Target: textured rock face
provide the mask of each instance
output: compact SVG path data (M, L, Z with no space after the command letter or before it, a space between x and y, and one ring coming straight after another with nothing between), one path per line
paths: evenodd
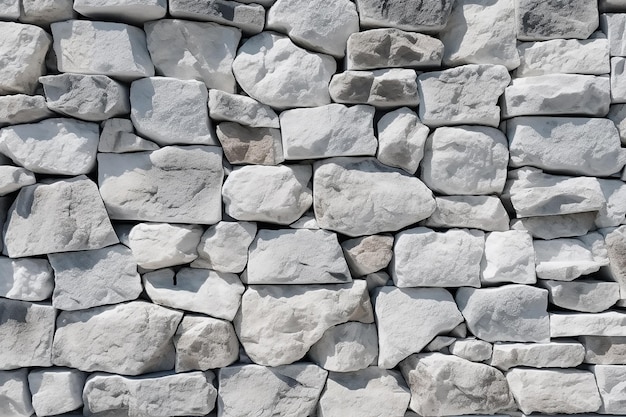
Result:
M353 104L369 104L381 108L404 106L415 106L419 104L419 99L417 90L416 71L409 69L392 68L372 71L354 71L350 70L333 76L328 89L334 102Z
M0 411L5 415L9 417L24 417L31 416L34 411L31 400L31 395L29 389L27 377L28 373L28 369L19 369L12 371L0 371L0 401Z
M0 257L0 296L7 298L26 301L42 301L49 298L55 285L53 272L49 263L44 259L29 258L15 259Z
M485 242L484 256L481 261L481 282L488 283L509 282L523 284L533 284L536 282L535 267L535 254L531 235L525 231L512 230L501 232L493 232L486 235Z
M32 405L37 415L44 416L61 414L67 412L77 409L83 405L82 393L85 380L85 376L83 372L74 369L58 368L52 368L44 370L35 370L29 373L28 378L29 388L32 393Z
M413 175L417 170L420 162L424 155L424 149L429 130L426 126L421 123L416 113L406 107L388 113L380 119L377 126L378 130L378 148L376 156L379 161L386 165L403 169Z
M575 342L553 342L549 343L497 343L493 345L493 351L490 365L496 367L504 371L516 367L521 366L537 368L564 368L575 367L581 364L585 357L585 351L586 347L579 343Z
M550 313L550 337L590 336L616 336L621 337L626 335L624 327L626 323L626 314L620 311L612 310L601 313Z
M461 228L471 228L480 229L486 231L507 231L509 226L509 216L500 199L494 196L469 196L462 195L458 196L444 196L435 198L437 207L431 216L423 221L424 226L432 227Z
M375 324L368 324L356 322L349 322L330 327L323 335L309 350L308 355L312 360L326 370L337 372L351 372L365 369L374 364L378 354L378 338ZM334 407L323 407L330 413L334 412Z
M444 27L448 19L453 2L448 0L439 1L429 0L423 1L417 5L411 1L403 0L392 0L388 2L382 3L375 0L357 0L357 6L361 24L366 27L372 27L389 26L412 31L422 31L427 32L438 31Z
M264 24L264 10L262 6L258 4L243 4L238 2L227 0L208 0L204 1L186 0L169 0L169 13L174 17L184 19L196 20L214 22L236 27L241 29L247 33L257 33L263 30Z
M609 14L602 14L600 21L600 27L607 37L609 44L609 48L611 56L626 56L626 43L624 43L624 27L623 29L624 17L622 13L611 13Z
M128 245L138 266L147 269L156 269L189 263L198 257L197 248L202 235L202 228L198 225L177 225L165 223L139 223L132 228L128 235Z
M557 306L576 311L595 313L601 312L608 309L616 303L620 297L619 284L614 282L594 281L582 281L579 280L571 282L549 281L544 281L540 284L549 291L549 298L550 302Z
M592 364L613 365L626 365L626 337L622 337L618 336L614 337L600 336L581 336L580 340L584 347L585 351L584 362Z
M0 128L9 125L35 122L47 117L52 117L53 113L47 107L44 96L39 95L13 94L15 95L0 96Z
M591 368L596 380L602 401L602 405L598 412L604 414L615 413L623 413L626 408L626 396L623 389L624 378L626 377L626 366L610 365L594 365Z
M599 23L598 10L595 5L583 0L569 0L562 2L546 2L538 0L516 0L517 37L521 40L546 40L560 38L587 39L597 28Z
M216 129L217 136L222 146L226 159L232 164L245 164L276 165L284 161L284 157L281 134L281 130L270 128L259 128L251 127L229 122L223 122L218 125Z
M393 236L381 235L373 235L365 237L347 240L342 243L343 252L351 272L353 275L358 277L379 271L387 267L392 258L392 247L394 240Z
M255 236L257 231L257 227L255 223L245 222L221 222L208 228L204 233L197 248L198 254L198 258L192 262L192 267L207 268L222 272L228 272L239 273L243 271L246 266L248 259L248 248Z
M278 117L274 111L268 106L246 96L229 93L214 89L209 89L209 113L212 119L235 122L245 126L256 127L279 128L280 126Z

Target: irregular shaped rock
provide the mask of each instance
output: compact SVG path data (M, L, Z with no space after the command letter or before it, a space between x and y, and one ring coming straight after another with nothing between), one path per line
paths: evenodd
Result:
M175 369L177 373L193 370L206 370L224 367L236 362L239 357L239 343L234 329L231 323L227 321L198 315L185 315L179 326L173 338L176 349L176 362Z
M198 257L197 248L204 230L198 225L176 225L165 223L139 223L130 230L128 245L138 266L147 269L157 269L177 265L189 263Z
M626 394L624 390L624 382L626 379L626 366L612 365L595 365L590 367L594 375L602 401L602 405L597 413L606 414L623 414L626 410Z
M391 28L382 28L363 31L352 34L348 39L346 57L346 70L362 70L382 68L427 68L440 66L444 50L442 42L436 38L419 33L409 32Z
M396 235L393 258L390 270L395 285L402 288L411 287L471 287L480 287L480 266L484 248L484 233L480 231L463 229L455 229L444 232L437 232L423 226L403 231Z
M404 106L416 106L420 103L417 89L416 72L410 69L399 69L393 68L370 71L354 71L350 70L334 75L329 86L330 95L334 102L353 104L369 104L381 108Z
M328 55L309 52L295 45L288 37L275 34L271 32L264 32L247 40L239 49L232 66L233 72L237 81L245 92L253 98L272 107L282 109L292 107L311 107L320 106L330 103L330 97L328 91L328 85L332 76L336 70L336 61Z
M539 0L516 0L516 26L518 39L527 41L538 40L546 40L562 38L586 39L598 28L599 20L597 5L584 0L567 0L563 2L547 2Z
M374 292L374 307L378 332L379 346L378 366L387 369L393 368L401 361L413 353L419 352L436 336L448 332L464 321L457 307L451 294L443 288L409 288L401 289L389 286L377 288Z
M115 153L120 153L158 150L159 146L155 143L142 138L134 134L134 128L132 122L127 119L112 118L103 122L98 147L98 152Z
M504 376L500 371L487 365L475 363L452 355L446 355L439 353L425 353L427 354L412 355L400 364L401 371L411 390L411 401L408 407L420 415L433 415L492 414L513 408L514 403Z
M625 222L626 217L626 184L624 181L616 180L609 180L599 179L599 183L606 200L606 206L600 210L595 221L596 226L600 228L609 227L616 227Z
M549 302L555 305L570 310L593 313L601 312L608 309L616 303L620 298L620 291L619 284L614 282L594 281L585 281L577 280L572 282L550 281L541 281L540 285L549 291Z
M263 31L265 20L265 11L263 7L258 4L243 4L239 2L227 0L169 0L169 12L171 16L178 18L205 21L214 22L236 27L242 29L245 33L255 34Z
M333 158L316 164L313 182L315 215L320 227L336 231L351 236L369 235L387 231L394 231L417 222L431 215L435 209L435 201L430 190L417 178L409 176L398 170L381 164L373 158Z
M572 341L557 341L559 342L539 343L497 343L493 345L493 352L490 365L505 371L511 368L522 366L537 368L567 368L576 367L582 363L585 355L585 347L579 343Z
M266 29L287 33L293 41L311 50L328 54L340 58L344 56L348 37L352 34L359 31L359 17L354 3L348 0L340 0L329 2L322 0L276 0L267 13L267 24Z
M281 134L280 129L268 128L257 128L245 126L236 123L228 122L218 124L216 132L226 157L231 164L247 164L276 165L284 161Z
M461 126L459 127L444 127L436 129L426 142L424 157L421 163L422 169L421 178L430 189L445 194L469 195L501 193L505 185L509 153L507 147L507 139L502 132L494 128L479 126Z
M0 8L0 16L4 20L17 20L20 16L20 0L0 0L0 5L2 5L2 8ZM32 408L31 411L32 414Z
M375 324L367 324L355 322L349 322L329 328L317 342L311 346L308 355L313 361L326 370L337 372L349 372L356 371L367 368L376 360L378 353L378 338Z
M608 266L604 268L603 273L610 279L619 283L622 299L626 298L626 226L621 226L612 230L603 230L603 234L605 239L605 245L609 262Z
M150 77L154 75L154 67L147 48L145 34L141 29L127 24L108 22L97 22L85 20L68 20L62 22L52 23L51 29L54 41L53 45L56 55L58 70L62 72L105 75L127 81L143 77Z
M498 197L494 196L444 196L440 197L435 197L437 207L431 216L422 222L422 225L437 228L464 228L481 229L487 231L506 231L509 227L509 217L502 203Z
M117 243L118 239L112 227L95 183L83 175L65 180L57 180L50 183L33 185L22 188L8 213L3 236L5 252L12 258L61 252L98 249Z
M198 248L198 257L191 265L192 267L212 269L216 271L225 272L239 273L243 271L248 261L248 248L252 242L257 232L257 227L255 223L243 222L221 222L208 228L202 236Z
M613 310L600 313L550 313L550 335L552 338L559 337L584 336L626 336L626 313Z
M481 289L469 288L460 288L456 294L456 302L466 321L469 330L477 337L486 341L548 342L551 336L550 332L551 324L547 313L548 294L546 290L524 285L511 284L495 288L485 288Z
M392 0L384 3L374 0L356 0L361 25L365 27L370 27L389 26L416 32L436 32L444 28L448 19L454 1L446 0L441 1L429 0L423 1L417 4L413 2L404 0Z
M320 339L328 328L348 321L373 322L372 306L370 302L365 281L359 280L346 284L320 285L249 285L243 296L241 307L234 321L235 329L240 341L249 357L256 363L268 366L276 366L291 363L303 357L312 345Z
M573 413L596 412L602 404L593 374L589 372L571 369L557 370L544 370L516 368L506 373L506 379L519 408L524 413L529 414L535 411L548 414L563 413ZM555 386L561 387L558 392L549 388Z
M533 244L535 251L537 278L562 281L571 281L582 275L590 274L597 271L603 266L609 265L609 260L603 237L598 233L591 233L579 238L571 238L555 239L547 241L535 240Z
M144 26L146 33L148 47L157 72L167 77L171 77L183 80L196 80L204 82L207 88L223 90L233 94L236 89L236 83L231 68L241 36L241 30L212 23L204 23L187 21L175 19L163 19L148 23Z
M82 15L97 20L101 19L108 20L118 20L125 21L136 24L141 24L147 21L156 20L165 17L167 10L167 0L74 0L74 9Z
M12 159L15 163L36 173L68 175L88 174L95 166L99 135L98 124L79 121L69 118L52 118L37 123L16 125L0 129L0 152Z
M73 0L21 0L21 6L20 21L26 23L30 23L42 26L46 26L53 22L71 19L75 17L75 13L73 9Z
M611 73L610 77L611 91L611 103L626 103L626 58L619 57L615 57L610 60L611 66Z
M222 154L218 147L195 146L183 147L172 146L149 152L126 154L99 154L98 159L98 177L99 189L110 217L119 220L140 220L160 222L183 222L205 224L215 224L222 219L221 190L223 178Z
M38 77L45 73L45 58L51 43L49 35L42 29L36 26L11 22L0 22L0 30L3 34L0 46L0 95L20 93L31 94L35 91L38 81Z
M500 64L511 70L519 66L520 61L516 46L517 42L515 30L515 6L514 1L468 0L457 0L454 4L446 27L439 35L445 47L444 51L443 63L448 67L467 64Z
M626 364L626 337L620 336L613 337L595 336L582 336L578 338L584 346L585 351L584 360L585 363L610 365L622 365Z
M0 371L0 411L4 417L30 417L34 412L31 401L31 394L29 390L27 378L28 371L27 367L13 371Z
M481 262L481 282L489 284L504 282L509 282L521 284L533 284L536 282L535 267L535 254L531 235L527 231L513 230L486 234L484 256Z
M215 120L235 122L245 126L255 127L280 128L279 118L276 113L270 107L251 98L246 96L236 94L232 94L215 89L209 89L209 101L208 101L210 117Z
M7 298L26 301L43 301L51 296L54 285L54 278L52 269L47 260L32 258L12 259L4 257L0 257L0 296Z
M307 186L312 174L310 166L306 165L286 166L262 166L245 166L233 170L224 183L222 190L226 214L238 220L251 221L262 221L281 224L288 224L294 222L308 210L312 203L311 189Z
M511 78L505 66L497 65L476 65L472 64L435 72L427 72L418 76L418 86L421 102L419 110L419 115L422 122L430 127L437 127L447 125L472 124L478 124L497 127L500 121L500 108L497 104L499 96L503 93Z
M429 133L429 129L421 123L416 113L406 107L385 114L377 123L378 133L378 147L376 156L379 161L386 165L403 169L411 174L415 174L424 154L424 148L427 137Z
M168 307L201 313L231 321L237 312L244 289L237 275L230 273L225 273L204 269L182 268L175 274L172 269L164 269L157 271L143 274L143 283L147 294L154 303Z
M374 367L370 367L356 372L342 373L330 372L324 391L320 398L318 406L318 415L325 417L340 417L353 414L363 417L375 417L379 416L396 417L403 417L408 405L411 396L399 372L391 370L387 370Z
M35 122L45 118L51 117L55 114L49 110L46 104L44 96L38 95L15 94L7 96L0 96L0 127L10 125Z
M56 310L48 305L0 298L0 349L3 353L0 360L0 370L6 370L36 366L48 367L52 365L51 357L53 338L55 327Z
M4 196L20 189L28 185L32 185L36 183L35 175L30 171L26 169L8 165L0 165L0 196Z
M218 415L225 417L241 417L255 414L259 417L270 417L276 415L287 415L295 417L307 417L313 412L321 392L324 387L328 373L314 364L297 364L274 367L266 367L253 365L238 365L219 369L219 390ZM240 401L245 397L247 401Z
M490 360L492 355L492 344L478 339L457 339L448 347L451 354L473 362L481 362Z
M626 23L626 17L621 13L606 13L608 14L601 14L599 23L601 29L607 37L611 56L626 56L626 32L623 25Z
M89 372L94 371L102 371L127 375L134 375L156 371L172 369L174 365L175 354L172 338L183 316L182 312L171 310L147 302L135 301L133 302L92 308L87 310L71 311L62 311L57 318L57 327L52 348L52 363L59 366L67 366Z
M336 234L323 230L292 229L276 230L263 229L259 231L249 250L246 279L244 281L248 284L329 284L350 282L352 278L337 238Z
M534 238L545 239L552 239L566 237L582 236L588 233L590 229L594 228L594 221L596 217L596 212L587 212L564 215L554 215L514 219L511 223L511 229L528 231Z
M28 378L29 387L32 394L32 404L37 416L47 416L60 414L75 410L83 405L82 393L86 377L84 373L74 369L52 368L48 369L34 370L29 373Z
M392 247L394 239L392 236L380 235L373 235L365 237L347 240L341 244L343 252L351 272L355 276L360 277L386 268L391 260L393 254Z

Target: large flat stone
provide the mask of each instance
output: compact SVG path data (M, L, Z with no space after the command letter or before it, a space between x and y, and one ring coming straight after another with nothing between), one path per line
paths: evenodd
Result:
M618 310L610 310L602 313L550 313L550 334L551 338L560 337L585 336L626 336L626 313Z
M549 290L549 302L555 305L570 310L592 313L596 313L604 311L608 309L616 303L620 298L620 291L619 284L615 282L584 280L576 280L572 282L552 281L541 281L540 285Z
M582 344L572 341L558 341L560 342L540 343L495 343L493 346L493 352L490 364L495 367L504 371L520 366L538 368L570 368L579 366L582 363L585 356L585 348Z
M602 406L597 412L601 414L613 414L618 415L626 412L626 392L624 389L624 382L626 379L626 366L620 365L594 365L590 367L594 375L602 401Z
M626 56L626 30L624 29L625 17L623 13L605 13L600 16L600 27L608 39L610 54L612 56Z
M597 215L595 211L577 213L562 215L553 215L530 217L515 219L511 222L511 229L528 231L534 238L545 239L551 239L567 237L583 236L594 228L594 221Z

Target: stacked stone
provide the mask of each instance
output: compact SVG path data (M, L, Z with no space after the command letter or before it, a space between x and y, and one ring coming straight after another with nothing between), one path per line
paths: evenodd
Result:
M0 417L45 416L379 416L392 417L500 414L626 414L626 94L626 2L622 0L354 0L0 0L0 219L3 226L0 262Z

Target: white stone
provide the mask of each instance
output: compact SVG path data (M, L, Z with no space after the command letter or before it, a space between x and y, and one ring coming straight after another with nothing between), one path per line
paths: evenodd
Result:
M285 161L282 144L281 130L273 128L258 128L241 125L233 122L222 122L217 126L216 131L217 136L222 146L226 158L231 164L246 165L250 164L255 165L277 165Z
M75 13L73 9L73 0L21 0L21 9L20 22L29 23L44 27L53 22L71 19L75 17Z
M374 292L374 308L378 330L379 346L378 366L387 369L393 368L401 361L413 353L420 352L436 336L448 332L464 321L463 317L459 311L451 294L444 288L407 288L401 289L388 286L377 288Z
M611 280L620 284L621 299L626 299L626 226L621 226L615 229L608 229L602 230L605 240L605 245L609 261L609 265L604 268L602 272Z
M540 285L549 291L549 302L555 305L570 310L593 313L601 312L608 309L616 303L620 298L620 288L618 283L613 282L582 280L577 280L572 282L552 281L541 281Z
M116 20L127 21L131 23L140 24L144 22L164 18L167 12L167 0L74 0L74 9L82 15L95 20L103 19L108 20Z
M31 394L29 390L27 378L28 371L27 367L13 371L0 371L0 413L5 417L30 417L34 412L31 401Z
M468 327L472 334L481 339L491 342L503 341L524 342L547 342L550 338L550 322L547 311L548 297L548 291L530 286L515 284L511 284L495 288L460 288L456 294L456 302L466 321Z
M283 112L280 116L281 131L285 158L290 160L334 157L339 156L358 156L375 155L377 146L377 142L374 132L373 120L375 111L374 107L362 105L350 107L340 104L333 103L328 105L307 109L294 109Z
M610 106L610 110L606 117L614 122L615 125L619 132L620 137L622 146L626 145L626 104L616 104Z
M0 152L12 159L15 163L36 173L68 175L88 174L95 166L99 135L98 125L69 118L54 118L31 124L24 124L7 127L0 129Z
M202 236L198 248L198 258L192 262L191 266L198 268L206 268L221 272L241 273L246 266L248 259L248 248L255 236L257 231L257 227L255 223L245 222L221 222L208 228Z
M234 321L235 328L239 339L249 357L256 363L268 366L275 366L291 363L303 357L312 345L320 339L328 328L348 321L373 322L373 313L365 281L359 280L346 284L318 285L249 285L243 296L241 307Z
M260 4L243 4L239 2L227 0L207 0L203 1L191 0L169 0L169 11L170 15L177 18L214 22L236 27L241 29L248 34L255 34L263 31L265 20L265 10Z
M626 16L622 13L609 13L600 15L600 27L607 37L609 43L610 53L611 56L626 56L626 31L624 25L626 22Z
M436 336L424 349L423 351L428 352L436 352L449 353L449 346L456 341L456 337L446 336Z
M431 191L418 179L399 170L385 166L372 158L332 158L316 164L313 182L315 216L320 227L336 231L352 237L396 230L415 223L426 218L434 212L436 204Z
M157 269L177 265L189 263L198 257L197 248L204 230L198 225L177 225L165 223L139 223L131 229L129 236L129 247L138 266L147 269Z
M548 414L596 412L602 404L593 374L589 372L571 369L557 370L547 370L517 368L507 372L506 377L509 386L518 406L523 413L528 414L535 411ZM560 389L554 390L554 386Z
M626 58L620 57L615 57L610 60L611 66L610 84L611 94L611 103L626 103Z
M69 20L61 22L53 23L51 29L54 41L53 46L56 54L58 70L62 72L89 74L102 74L126 81L144 77L150 77L154 75L154 68L146 44L145 33L139 28L121 23L80 20Z
M449 196L435 197L437 207L431 216L424 220L421 224L425 226L436 228L465 228L480 229L486 231L505 231L509 229L509 217L499 197L482 195L478 196L462 196Z
M421 102L419 110L419 116L423 123L430 127L437 127L445 125L476 124L497 127L500 121L500 108L497 104L498 99L511 79L506 67L499 65L478 65L472 64L435 72L427 72L418 76L418 86Z
M35 175L30 171L24 168L7 165L0 165L0 197L17 191L25 186L32 185L36 183Z
M617 415L626 413L626 392L625 388L626 382L626 366L621 365L595 365L590 367L594 375L602 401L602 405L598 411L601 414L615 414Z
M497 129L481 126L460 126L456 127L443 127L436 129L426 142L424 157L421 163L422 169L421 178L430 189L437 192L450 195L471 195L501 193L505 185L509 155L506 136Z
M37 416L48 416L60 414L75 410L83 405L82 393L86 376L81 372L74 369L54 368L31 371L28 376L29 387L32 394L32 404Z
M478 362L489 361L492 356L492 344L478 339L468 339L457 339L448 347L451 354L473 362Z
M32 94L36 88L38 81L38 77L45 73L45 58L51 43L50 37L43 29L36 26L11 22L0 22L0 30L3 34L0 44L0 95L20 93Z
M0 17L4 20L17 20L20 16L20 0L0 0Z
M384 68L428 68L440 66L444 50L444 46L441 41L433 37L418 33L404 31L392 28L384 28L363 31L352 34L348 39L346 57L346 70L362 70Z
M595 364L616 365L626 365L626 336L609 337L599 336L582 336L578 338L584 346L585 351L584 360L585 363Z
M567 368L576 367L582 363L585 355L585 347L581 344L574 341L557 341L559 342L539 343L497 343L493 345L493 352L490 365L505 371L511 368L522 366L537 368Z
M237 220L250 221L261 221L282 224L289 224L300 218L312 205L312 192L308 185L312 172L310 165L278 166L249 165L234 169L228 176L222 188L225 210L227 214Z
M378 122L377 126L378 132L378 147L376 156L379 161L388 166L401 168L411 174L415 174L424 154L424 149L429 130L426 126L421 123L416 113L406 107L404 107L385 114Z
M98 152L113 153L120 153L158 150L159 146L155 143L147 140L135 135L132 122L127 119L113 118L107 120L102 123L101 128L100 140L98 146Z
M0 370L6 370L37 366L46 367L51 366L51 357L55 327L56 310L49 305L0 298L0 350L3 354L0 358Z
M594 226L597 211L579 213L563 215L553 215L516 219L511 222L511 229L528 231L534 238L545 239L553 239L557 238L581 236L587 234Z
M206 370L224 367L236 362L239 357L239 343L232 323L227 321L205 316L187 314L183 318L173 339L176 349L176 361L175 368L176 372L184 372L192 370Z
M535 254L531 235L527 231L513 230L500 232L493 232L486 235L485 244L484 256L481 262L481 283L491 284L495 283L508 282L522 284L533 284L536 282L535 267Z
M175 354L172 338L182 318L183 313L141 301L96 307L87 310L69 311L62 311L58 317L52 352L52 363L59 366L67 366L89 372L98 371L132 375L170 369L174 367Z
M389 26L416 32L437 32L444 28L449 17L452 6L454 2L450 0L430 0L422 1L418 4L409 0L392 0L381 4L379 0L356 0L361 25L365 27L372 27Z
M600 313L550 313L550 336L553 338L560 337L583 336L626 336L626 312L611 310Z
M0 127L10 125L35 122L45 118L51 117L55 114L47 108L44 96L40 95L12 94L14 95L0 96Z
M411 395L398 371L388 370L372 367L354 372L344 373L330 372L326 384L325 389L320 398L317 410L318 417L343 417L353 415L361 417L376 417L380 416L393 417L403 417L408 405Z
M218 413L219 417L241 417L245 416L268 417L279 415L294 417L307 417L313 413L321 392L324 387L328 372L313 364L298 363L290 365L274 367L267 367L256 365L237 365L219 369L219 390Z
M353 276L360 277L379 271L387 267L392 258L393 253L392 248L394 240L393 236L381 235L371 235L365 237L347 240L341 243L343 252L351 272Z
M312 107L325 105L330 103L328 85L332 76L336 70L336 62L331 56L309 52L295 45L288 37L269 32L264 32L245 41L239 49L232 66L233 72L237 81L245 92L253 98L272 107L282 109L292 107Z
M395 285L402 288L411 287L480 287L480 267L484 246L484 233L480 231L463 229L454 229L443 232L437 232L425 227L419 227L405 230L396 235L393 258L390 270Z
M349 322L334 326L325 331L323 335L310 349L308 353L309 358L323 368L329 371L340 372L351 372L364 369L375 363L378 353L378 338L375 324L367 324L356 322Z
M537 277L542 279L564 281L571 281L583 275L587 275L597 271L603 266L609 265L609 259L602 235L594 232L578 238L567 238L548 240L534 240L533 245L535 250L536 268Z
M584 0L567 0L563 2L555 3L538 0L516 0L516 22L517 38L524 41L545 40L564 38L587 39L598 27L599 21L597 4Z
M0 296L7 298L26 301L43 301L51 296L54 285L54 278L53 271L47 260L43 259L32 258L12 259L4 257L0 257Z
M352 34L359 31L359 17L354 3L348 0L336 0L332 2L321 0L276 0L267 13L267 22L266 29L287 33L292 40L310 50L325 53L340 58L344 56L348 37Z
M500 64L511 70L519 66L520 61L517 49L517 42L515 30L515 0L501 0L497 1L487 0L457 0L454 4L446 27L439 35L445 47L443 61L446 66L453 66L467 64Z
M245 96L236 94L232 94L215 89L210 89L208 102L210 117L215 120L235 122L245 126L256 127L279 128L280 124L278 116L270 107L252 98Z
M572 39L557 39L539 42L523 42L518 45L520 64L515 73L517 77L535 76L554 73L567 74L582 74L601 75L610 73L609 56L609 43L607 39L598 38L582 40Z
M3 236L5 251L11 258L61 252L97 249L117 243L118 239L113 229L95 183L83 176L62 180L56 180L50 183L36 184L22 188L8 213Z
M487 365L472 362L455 356L438 353L429 353L411 356L400 364L400 369L411 390L411 401L408 407L420 415L436 415L493 414L513 408L514 403L504 376L500 371Z
M221 188L224 174L221 149L217 147L197 146L186 147L170 146L151 152L145 152L122 154L98 154L98 177L99 189L111 218L119 220L139 220L161 222L215 224L222 219L222 204Z
M359 71L349 70L334 75L329 86L330 95L333 101L338 103L359 104L369 104L379 108L390 108L402 106L410 106L415 107L420 103L417 88L417 73L411 69L392 68L370 71Z

